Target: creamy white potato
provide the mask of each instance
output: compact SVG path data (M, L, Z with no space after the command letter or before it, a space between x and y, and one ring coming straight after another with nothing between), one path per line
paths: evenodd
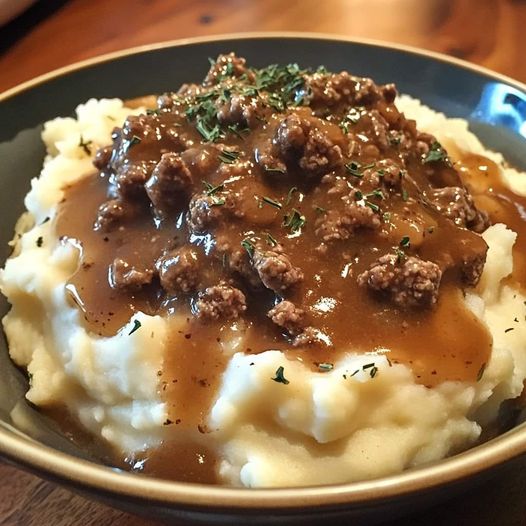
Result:
M390 363L385 354L357 355L351 348L329 372L315 372L298 361L290 361L279 351L269 350L255 356L235 351L242 346L242 335L225 344L231 356L207 421L221 452L220 477L226 483L254 487L325 484L368 479L396 473L410 467L439 459L472 445L480 435L482 426L495 419L501 402L520 395L526 374L525 296L502 281L513 271L512 249L516 234L500 223L489 228L483 235L489 246L486 266L478 288L466 296L467 305L489 326L494 342L491 358L478 382L444 382L430 389L418 383L409 367ZM91 170L91 158L79 144L89 143L91 151L110 142L112 127L140 109L125 108L120 100L91 100L77 109L77 119L56 119L46 124L43 134L48 153L40 177L34 180L26 201L27 213L19 224L14 257L8 260L0 275L1 290L13 307L3 321L13 362L27 368L31 380L27 399L42 408L65 405L90 432L104 438L126 456L158 446L166 432L167 407L160 394L158 373L162 368L169 322L161 317L138 314L113 337L101 337L91 333L83 325L80 312L71 302L64 286L79 264L79 250L71 243L61 243L54 232L52 219L63 194L62 188ZM486 151L461 120L447 119L407 97L401 97L397 105L418 123L421 130L432 131L444 144L485 155L504 167L501 155ZM501 176L517 193L526 194L525 175L503 167ZM288 383L271 381L281 366ZM426 342L422 342L421 352L426 353Z

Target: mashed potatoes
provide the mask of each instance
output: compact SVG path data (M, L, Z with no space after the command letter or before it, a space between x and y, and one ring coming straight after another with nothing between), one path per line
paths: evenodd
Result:
M231 341L230 359L207 421L220 450L220 477L225 483L255 487L325 484L361 480L397 473L407 468L439 459L472 445L480 436L481 426L495 420L501 401L520 395L526 374L526 297L504 282L513 266L511 251L517 234L498 223L482 234L489 247L487 262L478 288L467 295L466 302L475 314L489 326L494 342L490 360L477 382L444 382L430 389L418 383L408 366L391 363L384 354L358 355L351 350L327 372L315 372L298 361L288 361L280 351L270 350L255 356L235 351L239 342ZM30 383L27 399L42 408L65 404L91 433L102 436L126 456L158 446L166 434L167 408L160 395L158 371L162 371L168 320L139 313L113 337L99 337L84 328L79 310L70 302L64 285L80 263L78 248L58 240L51 220L63 195L62 188L91 170L90 157L78 143L89 144L91 151L110 142L112 126L141 109L130 110L118 100L91 100L77 108L77 118L57 119L47 123L42 136L48 152L40 178L32 180L32 188L26 199L27 215L23 217L15 243L15 256L8 260L0 276L1 290L13 307L3 321L12 360L29 371ZM444 144L487 156L502 165L502 177L513 190L525 196L526 190L518 173L504 166L501 156L485 150L468 130L465 121L449 119L404 96L397 105L424 130L431 131ZM270 381L284 363L287 383ZM421 352L426 353L426 342L422 342ZM138 321L142 330L133 331Z

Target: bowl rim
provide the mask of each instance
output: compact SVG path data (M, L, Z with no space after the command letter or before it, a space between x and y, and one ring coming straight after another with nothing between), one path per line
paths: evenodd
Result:
M526 424L522 424L490 441L449 458L395 475L367 481L321 486L265 489L238 488L168 481L124 472L70 455L40 443L22 434L8 424L0 423L0 455L44 477L51 478L62 484L90 490L94 493L116 495L139 502L144 501L193 509L206 507L212 510L231 510L242 509L246 512L262 510L285 510L369 505L433 489L469 478L506 462L526 452ZM481 66L436 52L380 40L356 38L313 32L249 32L179 39L133 47L105 54L74 63L43 74L0 93L0 103L55 78L98 64L135 54L202 43L258 39L298 39L342 42L396 50L462 68L510 85L526 93L526 84Z

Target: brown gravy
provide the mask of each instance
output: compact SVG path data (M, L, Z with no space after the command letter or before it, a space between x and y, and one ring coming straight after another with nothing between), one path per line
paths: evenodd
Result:
M204 183L222 187L221 192L238 198L245 219L219 222L211 233L237 247L247 237L258 243L277 239L292 261L301 265L304 281L286 293L286 299L302 306L308 313L310 323L324 336L321 342L293 348L290 338L266 316L277 297L267 289L244 289L247 297L245 353L259 353L269 349L282 349L289 359L300 360L317 371L322 363L333 363L350 350L373 355L386 352L391 362L409 364L419 383L430 387L447 380L476 382L490 356L492 341L487 328L466 308L457 264L462 259L485 250L485 243L477 234L458 226L430 207L421 205L421 195L431 188L432 178L451 181L450 186L461 185L459 175L472 192L479 208L489 212L492 222L504 222L517 232L514 279L523 284L526 278L526 237L524 209L526 200L507 190L500 181L496 166L484 157L462 154L455 169L447 164L438 166L430 177L429 167L416 158L408 158L407 169L412 177L402 193L370 201L385 214L380 234L365 230L345 242L330 244L318 251L319 237L314 227L321 215L342 205L321 185L317 188L292 167L285 182L270 180L254 159L254 152L262 151L269 138L276 135L283 113L267 111L251 135L231 134L222 141L239 155L235 162L245 166L240 172L216 163L193 181L194 191L201 192ZM159 313L171 319L171 333L160 380L160 391L169 408L166 426L175 431L161 448L131 463L146 474L182 480L214 483L217 463L212 442L204 421L217 392L226 361L221 345L222 323L204 323L194 316L187 295L168 296L155 276L151 284L131 293L111 287L107 272L116 257L143 268L152 266L168 247L175 248L191 242L205 262L201 284L203 288L225 278L225 258L207 250L207 236L192 236L182 215L188 213L188 199L182 199L169 219L157 220L147 199L139 200L134 218L105 233L92 228L100 206L115 192L111 173L102 169L67 189L56 220L57 235L75 241L82 251L80 267L67 285L73 299L82 311L88 328L103 337L117 333L134 312ZM403 309L385 302L357 284L356 277L383 254L394 248L405 234L412 239L407 252L436 263L443 273L438 302L433 308ZM130 158L134 162L157 162L166 148L165 130L172 125L193 144L201 142L193 124L184 120L185 107L153 117L159 141L138 143ZM341 145L348 139L329 116L321 126L304 107L293 111L322 131L334 143ZM353 127L353 134L363 153L371 139L372 122L366 115ZM297 209L305 224L296 232L284 232L284 218ZM398 112L391 104L378 103L378 110L388 118ZM218 155L212 144L200 144L200 155ZM398 159L396 142L382 154L383 158ZM363 165L375 162L374 154L362 153L358 161ZM242 280L230 277L238 287ZM365 185L361 191L374 191Z

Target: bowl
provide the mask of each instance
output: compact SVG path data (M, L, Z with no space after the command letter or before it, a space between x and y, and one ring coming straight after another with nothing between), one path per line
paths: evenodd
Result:
M30 187L30 179L39 173L45 151L40 139L41 123L53 117L70 115L78 104L92 97L132 98L173 89L185 81L199 81L206 72L208 58L230 50L247 58L250 64L259 67L275 62L282 63L297 62L304 67L324 65L330 70L346 69L356 75L371 77L380 83L395 82L400 91L421 99L424 103L450 116L467 119L472 129L488 147L500 151L517 168L526 170L526 85L471 64L436 54L406 47L318 35L290 34L241 35L185 40L137 48L107 55L66 67L23 84L0 95L0 208L2 215L2 229L0 233L0 260L4 261L9 255L8 243L16 220L23 210L23 198ZM422 507L470 486L526 452L526 426L519 425L494 439L448 459L388 477L365 482L318 487L277 489L243 489L164 481L127 473L105 465L65 437L55 424L24 401L27 382L25 375L10 362L3 340L0 351L0 453L9 460L38 474L122 509L163 519L180 520L204 524L305 524L321 520L354 519L353 524L371 524ZM0 299L0 316L9 309L5 299Z

